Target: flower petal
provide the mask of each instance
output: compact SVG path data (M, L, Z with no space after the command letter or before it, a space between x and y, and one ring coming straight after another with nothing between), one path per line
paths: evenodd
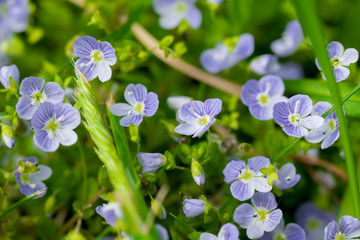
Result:
M259 85L261 93L262 92L268 92L269 96L274 96L283 95L285 88L284 84L282 80L279 76L273 75L266 75L259 80Z
M318 128L314 129L313 129L305 136L305 140L311 143L318 143L322 141L327 135L327 133L329 130L328 126L324 124L324 125Z
M110 80L111 76L112 76L112 72L111 68L107 62L103 61L102 61L98 63L98 75L99 79L101 82L105 82L109 80Z
M18 85L19 82L19 78L20 74L18 69L16 65L14 64L13 65L7 66L5 66L1 67L0 72L0 82L3 84L4 88L9 88L10 86L10 84L9 80L11 76L15 81Z
M112 66L113 65L116 63L117 59L114 48L112 46L109 42L103 41L105 42L100 42L100 49L102 53L104 58L104 62L108 65Z
M199 131L201 127L197 125L186 123L182 123L176 127L174 131L177 133L184 135L192 135Z
M316 103L313 107L312 113L310 114L315 115L321 116L329 110L332 106L329 102L324 101L320 101Z
M244 182L240 180L234 181L231 185L230 189L233 196L235 198L241 201L244 201L250 199L254 194L254 188L252 184L248 182Z
M143 167L142 169L142 173L146 173L150 172L155 173L164 163L164 157L162 154L158 153L145 153L139 152L137 155L138 158L140 163Z
M343 46L340 42L334 41L333 41L329 43L327 47L327 50L329 54L330 59L334 58L335 57L341 57L341 55L342 55L344 51L344 47Z
M222 240L239 240L239 231L237 227L233 224L232 223L228 223L224 225L223 225L220 230L217 239Z
M252 198L251 201L254 206L258 208L264 208L268 210L272 210L276 208L277 207L277 203L274 195L270 192L264 193L260 192L256 192ZM280 223L280 220L279 221Z
M304 73L303 69L301 65L295 62L288 62L281 65L280 69L277 74L283 79L290 80L294 80L304 78Z
M61 129L56 132L56 136L61 144L65 146L70 146L76 143L78 138L77 133L70 129Z
M321 149L325 149L331 146L339 137L339 131L337 128L336 130L329 135L330 136L325 137L325 138L322 143L321 145Z
M216 120L217 119L213 118L209 120L211 121L209 122L204 126L200 127L200 128L193 136L193 138L200 136L205 133Z
M179 25L181 20L182 20L183 16L176 13L170 13L170 12L163 15L159 18L159 24L162 28L167 29L172 29L178 26ZM173 12L175 11L170 11Z
M21 95L26 96L32 96L34 93L39 92L40 92L43 87L45 82L42 78L34 77L28 77L24 79L23 79L21 83L20 88L19 90Z
M344 80L347 79L350 73L350 70L348 68L341 66L340 66L333 68L333 69L336 81L339 82Z
M214 117L219 114L222 108L222 103L221 99L215 98L211 98L213 99L207 99L204 103L204 108L205 114L211 117Z
M78 57L82 58L86 58L90 57L92 51L95 50L100 49L100 45L98 41L94 38L90 36L84 36L79 38L74 42L73 49L73 54Z
M123 117L120 121L120 125L123 126L128 127L130 123L131 123L136 126L137 126L142 122L143 118L144 117L140 114L134 114L127 116Z
M254 171L255 173L259 173L259 169L264 167L268 167L269 163L270 165L270 160L268 158L261 156L257 156L252 158L251 157L248 161L248 164L247 164L250 170Z
M239 36L239 40L230 56L230 58L234 56L236 64L240 61L241 61L249 57L254 51L254 39L253 35L248 33L245 33Z
M128 104L124 103L115 103L117 104L113 104L110 108L110 112L116 116L124 116L129 114L133 108L133 107Z
M310 116L303 118L301 118L299 124L308 129L314 129L318 128L322 126L324 122L324 119L322 117L314 115L315 116Z
M72 129L76 128L79 124L80 124L81 120L80 112L75 108L69 104L67 103L60 103L55 106L55 114L57 119L61 126L61 128Z
M273 118L273 106L272 104L268 105L262 106L258 104L254 104L249 107L249 110L252 116L257 119L260 120L269 120Z
M256 59L251 61L250 63L250 67L252 71L260 75L273 74L275 74L280 70L281 66L279 62L278 63L278 59L275 55L269 54L263 54L265 55L261 55Z
M39 171L36 172L30 175L30 181L34 183L36 182L40 182L47 179L52 175L52 171L51 168L45 165L38 165Z
M32 100L28 97L26 96L20 97L17 104L16 105L16 110L20 118L27 120L30 120L38 108L38 106L36 105L31 105Z
M218 237L213 234L205 232L201 234L199 240L218 240Z
M325 228L324 232L325 232L324 240L334 240L336 238L337 230L337 223L335 221L331 221Z
M264 227L265 231L269 232L273 231L275 227L279 224L281 220L283 215L281 210L279 209L277 209L268 214L268 216L265 222Z
M255 208L254 210L253 206L247 203L243 203L236 208L233 216L233 220L241 226L241 228L248 228L254 220Z
M284 132L289 136L295 137L297 138L305 136L308 134L308 130L305 128L301 126L296 126L291 124L287 126L284 126L283 128Z
M234 180L240 176L240 171L245 169L246 167L245 162L241 160L232 160L232 161L228 163L223 171L223 173L225 177L225 181L226 183L230 183Z
M51 103L43 103L34 114L31 121L32 126L37 130L42 130L45 126L49 119L50 119L54 116L55 112L55 106Z
M346 216L341 217L339 223L339 231L343 233L344 233L345 237L350 239L360 237L360 220L357 219L351 216L344 215Z
M159 236L161 240L169 240L169 236L168 232L166 228L159 224L155 224L155 227Z
M131 105L135 105L136 103L145 101L147 95L147 91L146 87L141 84L135 84L137 85L131 84L129 84L126 88L124 94L124 96L127 102Z
M217 46L216 47L212 49L208 49L202 52L200 56L200 62L203 68L207 71L211 73L217 73L224 70L223 64L225 60L228 55L228 47L222 44L217 44Z
M268 192L272 190L272 186L269 185L266 178L262 177L257 177L253 179L252 183L255 189L256 190L260 192Z
M353 48L348 48L340 58L339 60L341 65L345 66L349 66L352 62L353 63L357 62L359 55L359 54L357 50Z
M278 102L280 103L276 103L273 108L273 117L276 123L280 125L286 126L290 124L289 118L290 112L288 106L288 104L284 102Z
M184 204L183 208L183 212L184 212L186 217L195 217L201 215L205 210L205 200L195 199L186 198L183 202Z
M43 92L45 96L45 101L48 102L55 104L63 102L65 93L63 89L58 83L54 82L49 82L45 84Z
M99 72L99 65L93 62L91 62L91 59L87 58L81 58L76 61L76 65L80 71L84 74L87 80L90 81L94 79L98 76Z
M204 115L204 103L200 101L191 101L181 106L179 113L179 118L183 121L189 123L197 123L198 119Z
M250 80L249 80L243 85L242 90L240 95L241 101L242 101L244 105L249 106L253 105L257 103L257 96L261 91L258 81L252 79Z
M189 6L188 10L185 16L185 18L190 26L194 29L198 29L200 27L202 20L202 15L199 9L198 9L193 5L191 6Z
M158 108L159 104L158 95L152 92L151 92L149 93L148 93L144 102L145 108L143 112L145 116L151 117L152 116L155 114Z
M292 223L291 223L286 226L284 233L287 238L285 239L290 240L306 240L306 237L305 232L299 225Z
M288 102L289 109L291 113L298 114L302 117L304 117L310 114L312 110L312 101L309 96L300 94L299 94L290 98Z
M48 132L45 130L39 130L37 131L36 131L33 138L35 145L36 145L42 150L46 152L53 152L57 150L59 146L59 140L55 137L49 138Z
M246 233L249 238L252 239L256 239L262 237L264 234L264 223L261 221L255 220L257 221L253 221L250 226L248 226Z

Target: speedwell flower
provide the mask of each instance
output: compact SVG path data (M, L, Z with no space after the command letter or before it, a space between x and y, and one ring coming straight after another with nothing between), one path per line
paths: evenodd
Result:
M198 216L204 213L206 207L205 204L206 204L204 200L198 199L193 199L187 198L183 201L184 205L183 208L183 212L184 212L186 217L190 217L190 218Z
M151 92L147 93L146 87L141 84L129 84L126 88L124 94L125 99L130 104L122 103L117 103L111 106L110 109L111 113L117 116L125 116L120 121L120 125L128 127L130 123L137 126L142 122L144 116L150 117L154 115L158 108L159 103L157 94Z
M28 196L40 190L41 190L45 189L39 196L38 196L34 198L39 198L43 196L46 192L46 186L42 181L46 180L47 179L51 176L52 172L52 171L48 166L42 165L38 165L39 170L37 172L30 174L31 173L19 172L15 172L14 176L16 181L20 188L20 192L26 196ZM30 164L34 166L36 166L39 160L35 157L30 157L23 160L24 164ZM18 171L19 167L19 165L17 169Z
M283 190L287 189L292 187L298 183L301 177L299 174L296 174L296 169L293 163L287 163L281 167L280 170L277 171L278 177L278 181L274 181L274 185L280 189Z
M222 101L216 97L212 99L207 99L204 103L200 101L192 101L185 104L181 106L179 113L179 119L184 122L175 128L175 132L185 135L193 135L192 137L194 138L199 136L206 132L215 121L215 116L221 112L222 106Z
M166 163L166 158L163 154L157 153L145 153L139 152L137 155L138 158L140 162L143 167L142 169L142 173L150 173L148 172L154 173L162 166Z
M327 49L330 60L332 65L335 78L336 81L339 82L344 80L348 78L350 71L347 67L348 66L352 63L353 63L357 62L358 58L358 54L359 55L357 50L353 48L346 49L344 53L344 48L342 44L339 42L335 41L328 43ZM322 70L317 58L315 62L318 69ZM325 75L326 74L322 74L323 77L326 81Z
M172 29L176 27L180 24L182 20L186 20L189 25L194 29L198 29L201 25L202 17L201 13L194 5L196 0L154 0L153 5L155 12L160 15L159 23L162 28L167 29Z
M283 126L283 130L287 135L299 138L308 135L308 129L314 129L319 127L323 124L324 120L322 117L316 115L308 116L311 112L313 108L311 99L306 95L299 94L290 98L287 103L281 102L274 105L273 112L273 116L276 123Z
M305 233L305 231L298 225L294 223L289 223L284 229L284 221L282 218L278 226L271 232L267 232L258 240L305 240L307 239Z
M231 189L232 196L241 201L244 201L251 198L254 194L255 190L262 192L267 192L271 191L272 187L268 184L267 180L264 176L260 171L260 168L267 168L271 162L268 158L261 156L256 156L248 160L247 166L244 161L240 160L234 160L227 164L227 165L223 171L225 178L225 182L231 184L230 191Z
M337 224L334 220L328 224L325 228L325 233L324 240L343 240L358 239L360 236L360 221L357 219L351 216L345 215L340 218L339 223L339 229Z
M216 236L213 234L205 232L200 235L200 239L198 240L239 240L239 231L237 227L233 224L232 223L228 223L224 225L223 225L220 230L218 234L218 236Z
M286 28L281 39L276 40L271 43L271 50L277 55L281 57L285 57L289 56L295 52L298 48L304 37L302 29L300 24L297 20L293 20L287 24Z
M277 76L273 75L267 75L263 77L258 81L251 79L245 83L242 89L240 97L244 105L248 106L250 111L251 115L260 120L268 120L273 118L273 107L276 103L281 102L286 102L287 98L283 96L285 89L284 84L281 78Z
M208 72L213 73L217 73L230 68L234 66L241 61L249 57L253 53L254 49L254 39L252 35L246 32L245 34L224 40L217 44L215 48L206 50L201 54L200 59L200 63Z
M252 71L260 75L264 75L271 74L277 75L284 79L290 80L303 78L304 74L302 67L297 63L295 62L291 62L279 63L278 58L277 56L270 54L263 54L265 55L261 55L250 62L250 67Z
M311 130L307 136L305 136L305 140L312 143L318 143L322 141L321 148L322 149L328 148L330 146L339 138L339 134L338 125L339 127L338 119L336 115L336 111L334 111L328 115L325 119L323 124L318 128L314 129ZM330 103L324 101L320 101L315 104L313 109L312 111L312 115L316 115L320 116L327 112L332 106Z
M159 236L161 240L169 240L169 236L168 232L166 228L159 224L155 224L155 227Z
M245 203L237 207L234 213L234 221L240 225L243 228L247 229L246 234L251 239L255 239L259 238L263 236L264 232L269 232L273 231L280 222L282 218L282 212L280 209L276 209L277 205L274 194L270 192L266 193L256 192L251 200L253 207L251 204Z
M305 231L307 240L315 240L324 239L324 230L325 226L329 223L334 219L335 219L335 215L332 214L319 209L312 201L304 203L296 210L295 215L296 223L300 225Z
M110 225L114 227L116 226L116 219L124 217L123 216L123 214L119 204L116 202L111 202L113 203L105 204L96 207L96 212L102 217L103 217L106 222Z
M33 136L34 142L38 147L44 151L49 152L53 152L57 150L60 144L67 146L73 145L78 140L77 134L72 130L79 125L81 120L79 111L77 109L66 103L62 103L55 105L51 103L43 103L35 113L31 121L33 127L35 131L34 138Z
M15 144L15 141L14 134L11 128L8 124L11 124L6 121L3 121L3 124L1 128L1 137L5 146L9 148L13 148Z
M13 65L1 67L0 72L0 81L4 87L4 88L9 89L10 87L10 77L12 77L18 85L19 81L19 71L16 65L14 63Z
M111 44L105 41L103 42L99 42L94 38L89 36L85 36L77 39L74 43L73 52L75 56L80 57L76 62L76 64L80 71L84 74L86 78L90 81L94 79L98 76L100 81L103 82L107 81L111 78L112 72L110 66L114 65L117 60L114 49Z
M27 120L30 120L36 111L39 107L41 105L46 102L57 104L63 102L64 98L64 91L61 86L57 83L53 82L49 82L45 84L45 82L42 78L34 77L28 77L21 81L20 89L20 93L22 96L19 100L16 106L16 110L20 118Z

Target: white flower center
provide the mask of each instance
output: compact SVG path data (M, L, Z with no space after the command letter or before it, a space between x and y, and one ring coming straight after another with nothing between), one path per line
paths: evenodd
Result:
M96 50L93 50L91 53L91 57L93 62L98 63L102 61L104 57L103 53L100 50L100 49Z
M333 57L335 58L331 59L331 64L333 67L334 68L339 66L340 65L340 61L338 57Z
M258 219L259 220L263 222L267 219L268 213L266 209L264 208L258 208L253 216L253 217Z
M204 116L198 119L198 124L202 127L209 123L210 121L210 117L208 115L204 115Z
M44 131L45 129L48 133L48 136L50 139L54 137L55 134L60 127L59 120L61 121L63 118L64 117L60 117L58 120L54 115L50 120L49 119L44 128Z
M257 102L259 105L264 106L268 104L270 99L268 92L270 91L271 86L270 82L268 82L266 83L266 87L265 91L260 93L256 96Z
M138 114L143 114L143 112L145 108L145 104L143 102L139 102L135 104L132 110L133 113Z
M43 94L39 91L38 91L34 93L31 98L31 103L29 103L33 106L34 105L39 106L43 103L45 102L45 98L44 94Z
M331 119L328 123L329 128L332 132L333 131L336 129L336 123L335 119Z
M185 14L185 13L188 9L188 5L187 3L182 1L178 1L175 6L176 12L179 14Z
M251 181L254 176L254 172L247 167L243 170L240 170L239 177L236 179L242 180L246 182Z

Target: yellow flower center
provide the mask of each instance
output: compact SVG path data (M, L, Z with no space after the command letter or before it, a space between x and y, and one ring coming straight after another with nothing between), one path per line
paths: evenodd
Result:
M289 116L289 120L293 125L297 125L299 123L300 119L299 115L297 114L292 114Z
M39 104L43 103L44 101L44 95L40 92L36 93L33 95L33 102Z
M186 3L184 2L177 2L176 7L176 12L180 14L181 14L185 13L188 7Z
M59 124L56 120L56 119L55 115L51 120L49 120L44 129L45 130L47 130L50 134L51 132L50 136L54 136L51 134L54 133L58 130L59 126Z
M101 51L100 50L97 50L93 51L92 55L93 61L98 63L99 62L103 60L103 55Z
M308 224L308 228L312 230L315 230L318 226L318 221L314 219L310 219L312 220L309 220Z
M336 124L334 119L331 119L329 123L329 128L332 130L330 131L334 131L336 127Z
M133 111L138 114L142 114L143 110L143 103L137 103L134 108Z
M335 57L336 58L331 59L331 63L333 67L336 67L340 65L340 61L339 58Z
M342 233L338 233L335 238L335 240L344 240L345 238L344 234L343 236Z
M203 126L207 124L208 122L207 118L205 117L203 117L200 121L200 125Z
M262 209L257 212L257 216L261 221L265 221L267 216L267 212L264 210Z
M257 99L259 104L262 105L266 105L268 102L269 98L267 94L261 94L257 97L259 98Z

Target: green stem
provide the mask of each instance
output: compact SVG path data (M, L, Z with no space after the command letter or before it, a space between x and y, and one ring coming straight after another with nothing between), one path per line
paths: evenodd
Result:
M18 170L15 170L11 173L10 174L7 179L2 190L2 193L0 201L0 210L2 210L2 207L4 198L6 191L7 186L11 178Z
M208 132L208 148L212 147L211 146L211 132L209 127Z
M96 238L96 240L99 240L104 237L111 231L112 227L111 226L107 226Z
M88 186L87 171L87 167L84 152L83 147L81 141L78 141L78 145L80 153L80 157L82 166L83 182L83 190L82 201L85 203L87 199Z
M171 216L179 223L184 227L190 232L196 232L196 230L191 227L187 224L174 215L173 213L169 212L170 217Z
M355 161L352 150L350 135L348 130L345 116L343 110L338 87L334 75L327 50L324 44L324 39L322 32L321 24L317 16L315 8L315 2L313 1L293 0L301 24L305 32L311 40L313 48L326 77L329 90L336 109L338 120L339 122L340 138L343 144L347 169L349 177L349 182L354 208L354 216L359 219L360 215L360 202L359 187Z
M30 195L15 203L11 205L11 206L4 210L0 212L0 217L2 217L4 216L19 206L36 197L43 193L46 189L46 188L43 189L38 191Z

